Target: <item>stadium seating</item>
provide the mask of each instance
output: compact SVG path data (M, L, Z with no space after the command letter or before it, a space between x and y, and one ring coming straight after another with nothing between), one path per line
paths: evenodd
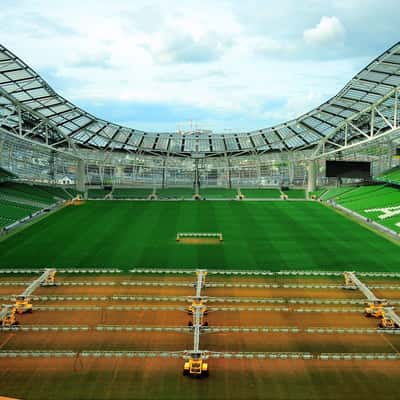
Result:
M305 194L305 190L301 189L291 189L287 190L284 190L284 193L287 195L289 199L305 199L306 195Z
M391 184L400 185L400 166L396 166L375 178L375 180L379 181L380 182L386 182Z
M192 197L194 193L193 189L189 188L167 188L165 189L157 189L156 193L159 198L192 198Z
M400 190L396 187L384 185L374 185L372 186L362 186L347 192L336 198L337 203L385 226L398 232L400 232L400 227L396 224L400 222L400 214L386 219L379 218L384 213L383 208L400 206Z
M0 200L0 227L3 227L12 224L12 223L30 215L39 210L39 208L31 206L25 204L21 204L1 199Z
M355 187L353 186L344 186L346 187L335 188L331 188L327 190L326 190L320 195L320 199L324 201L325 201L339 197L340 197L346 193L351 191L355 189Z
M5 182L0 185L0 198L3 198L19 202L18 199L20 199L22 203L30 202L33 206L35 204L40 206L44 206L53 204L57 202L57 199L53 195L46 191L36 186L21 183L11 182Z
M50 186L43 186L35 185L35 188L40 189L38 190L44 191L50 194L53 198L57 198L67 200L72 198L73 196L60 187Z
M73 198L77 196L78 195L82 195L82 193L73 188L65 188L64 190Z
M200 190L200 195L202 198L215 199L232 199L236 198L237 194L238 193L236 189L216 188L204 188Z
M279 199L281 195L281 193L279 189L257 189L251 188L253 189L249 189L243 188L245 189L241 189L241 193L247 198L252 198L259 199L263 198L274 199Z
M337 198L337 202L354 210L362 210L379 207L387 207L400 205L400 190L394 187L382 185L374 185L372 186L362 186L343 194Z
M102 189L88 189L88 197L92 199L104 199L106 195L110 194L111 192L110 190Z
M320 189L313 191L309 192L309 197L312 198L319 199L323 194L327 192L328 189L323 188L325 189Z
M400 214L394 213L388 217L382 218L385 213L384 208L393 207L400 207L400 189L394 186L386 185L370 185L358 187L350 186L327 189L322 189L314 192L310 192L310 195L314 195L324 201L332 200L346 208L356 212L361 215L400 233L400 226L396 225L400 223Z
M147 199L149 196L153 191L153 189L147 188L114 188L112 195L114 199Z
M7 170L3 168L0 168L0 182L5 182L13 179L17 176Z

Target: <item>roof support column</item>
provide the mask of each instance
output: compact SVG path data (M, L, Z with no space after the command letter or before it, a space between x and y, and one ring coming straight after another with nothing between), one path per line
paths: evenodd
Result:
M76 190L80 191L81 192L85 192L86 174L86 165L85 161L80 159L77 163L76 180L75 179L76 185Z
M307 186L307 192L310 192L315 191L316 187L316 161L314 160L309 160L307 166L308 177Z
M231 175L231 166L229 157L226 153L225 155L226 162L227 168L227 176L228 182L227 182L229 190L230 189L232 188Z
M290 152L288 155L288 174L289 184L292 185L293 185L294 177L294 164L292 160L292 156Z
M166 171L167 165L166 167L167 161L168 156L163 158L162 169L162 180L161 185L162 189L165 189L166 185ZM154 185L155 187L155 184Z

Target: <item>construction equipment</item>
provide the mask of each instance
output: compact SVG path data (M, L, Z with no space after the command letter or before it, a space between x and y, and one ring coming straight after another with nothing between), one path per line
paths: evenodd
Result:
M382 316L382 311L383 307L387 306L387 300L378 298L375 295L365 284L358 279L354 272L344 272L344 276L345 282L344 289L348 289L355 290L357 289L361 291L367 299L367 306L365 309L365 315L369 317L374 317L378 318Z
M6 327L16 325L18 325L18 321L16 319L16 310L14 306L12 305L2 305L0 311L0 326L2 327Z
M205 352L199 350L200 337L200 333L201 329L204 325L203 316L201 306L196 306L194 310L193 319L194 337L194 341L193 350L188 353L187 360L184 364L183 375L197 376L198 377L204 376L208 376L209 373L208 364L205 360L206 358Z
M379 327L387 329L399 329L400 327L400 317L397 315L392 307L384 307L383 310L382 315L382 319L379 325Z
M188 359L189 360L184 363L183 375L186 376L203 376L207 377L209 374L208 363L204 361L203 354L201 353L196 353L192 352L189 357Z
M55 285L55 279L56 269L45 269L41 276L31 283L24 291L24 292L16 297L15 309L18 314L28 313L32 312L33 308L30 297L33 292L40 286L51 286Z

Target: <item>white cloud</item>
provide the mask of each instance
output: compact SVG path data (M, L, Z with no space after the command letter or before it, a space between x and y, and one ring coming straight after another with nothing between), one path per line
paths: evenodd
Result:
M269 37L259 37L254 40L253 47L256 54L274 57L284 58L288 57L292 57L298 53L299 49L295 42L291 42L287 41L273 39Z
M335 16L329 17L323 16L320 21L314 28L308 29L303 32L303 37L307 44L318 45L334 44L342 41L345 35L345 31L344 27L339 19Z
M220 58L232 45L232 40L225 37L214 32L209 32L197 38L188 33L182 32L172 32L165 34L165 33L158 35L154 41L154 37L150 38L148 48L154 58L155 61L162 64L167 63L198 63L214 61Z
M216 130L230 128L243 130L262 128L309 110L334 94L362 67L377 54L376 48L362 60L353 58L358 47L353 45L344 56L340 46L326 56L331 44L344 39L344 24L349 27L349 39L353 38L350 31L355 26L349 22L349 16L325 9L312 0L307 5L314 4L311 15L299 19L300 3L294 0L281 0L264 11L264 2L254 0L241 5L239 9L235 1L192 0L183 2L179 0L137 0L130 2L123 0L71 0L52 6L52 0L21 1L3 9L0 18L0 35L3 44L48 79L51 86L67 98L88 105L103 102L117 107L122 103L157 104L194 110L190 117L197 121L196 110L200 109L212 119L217 112L220 117L219 124L211 127ZM139 130L143 127L165 130L169 122L155 112L147 121L139 118L136 125L128 111L126 116L117 116ZM303 30L313 25L310 20L317 21L322 15L337 15L337 17L322 17L318 25L311 29ZM362 39L370 28L359 24ZM252 13L257 19L257 30L254 26ZM353 19L354 12L348 13Z

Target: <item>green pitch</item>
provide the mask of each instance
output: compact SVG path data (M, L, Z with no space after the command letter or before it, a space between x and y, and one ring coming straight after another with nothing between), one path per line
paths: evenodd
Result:
M210 201L188 202L116 202L95 201L76 207L67 207L5 240L0 243L0 267L115 267L128 268L137 266L158 267L195 267L237 269L251 268L276 270L291 269L399 271L400 247L386 239L318 203L308 202L214 202ZM183 244L175 242L176 232L223 232L224 240L223 244Z

